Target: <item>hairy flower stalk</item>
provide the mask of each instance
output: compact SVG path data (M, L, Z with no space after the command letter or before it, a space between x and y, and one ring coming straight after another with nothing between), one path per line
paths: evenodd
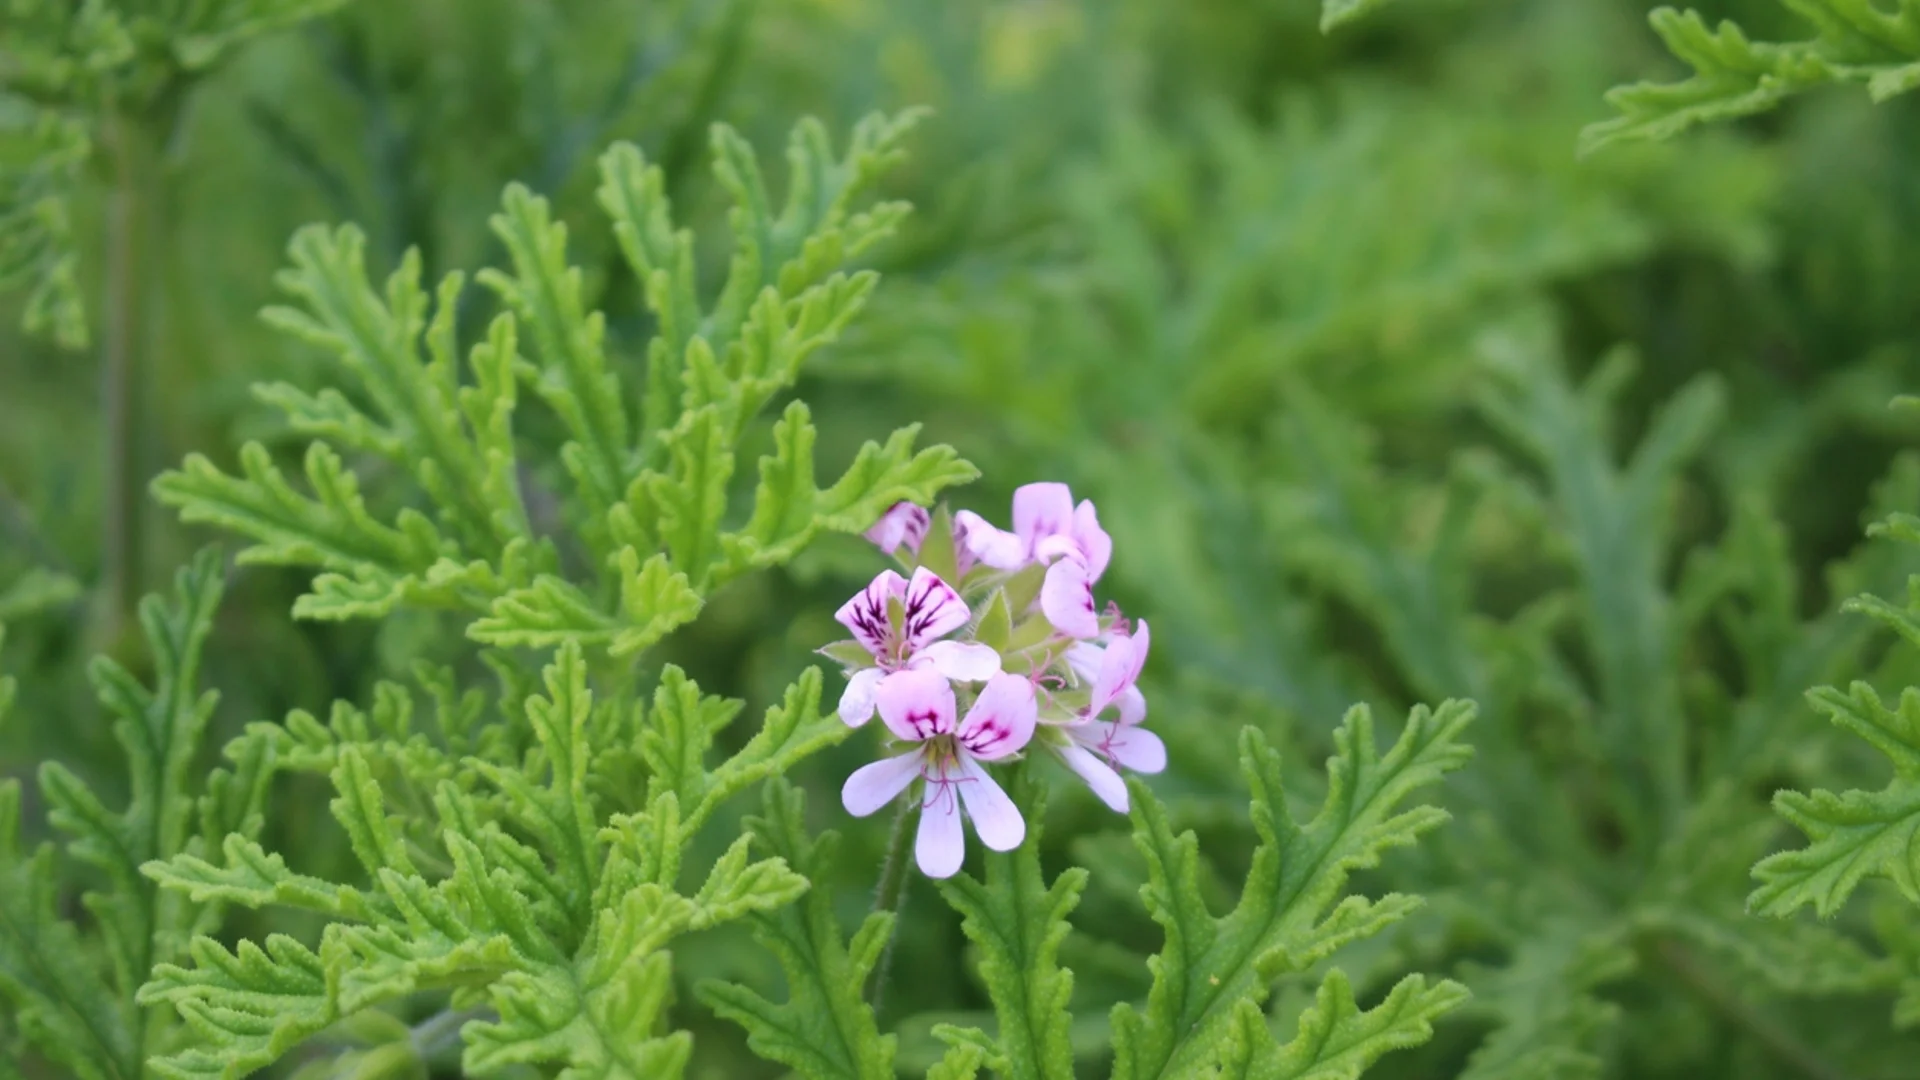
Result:
M845 665L849 679L838 710L847 725L862 726L878 711L894 744L891 754L852 773L843 790L843 804L854 816L870 815L911 790L921 802L915 861L927 875L942 879L958 871L964 855L963 816L972 820L982 842L997 851L1016 848L1025 837L1025 820L987 767L1012 760L1034 744L1048 750L1116 812L1129 809L1122 769L1153 774L1166 768L1165 745L1143 726L1148 705L1137 685L1151 643L1147 623L1131 624L1114 606L1101 613L1092 592L1110 560L1112 545L1090 500L1075 504L1066 485L1041 482L1015 492L1012 531L1001 530L971 511L933 513L910 503L896 504L865 534L878 548L901 560L911 577L886 569L835 614L854 637L821 650Z

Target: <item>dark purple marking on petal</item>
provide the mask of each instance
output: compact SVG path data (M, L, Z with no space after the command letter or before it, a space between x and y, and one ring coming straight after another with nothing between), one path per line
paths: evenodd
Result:
M902 636L905 640L911 641L921 637L942 605L958 598L953 590L937 577L929 576L921 580L919 590L910 590L906 599L904 624Z

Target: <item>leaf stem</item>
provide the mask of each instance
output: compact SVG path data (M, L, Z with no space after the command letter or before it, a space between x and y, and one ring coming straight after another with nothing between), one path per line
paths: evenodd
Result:
M481 1007L456 1010L449 1007L429 1017L410 1029L409 1036L419 1057L430 1064L449 1047L461 1045L461 1030L469 1022L477 1020L497 1020L497 1014L489 1008Z
M919 799L902 797L891 827L886 856L876 890L874 910L899 914L906 897L908 877L909 850L920 805ZM898 920L888 936L887 944L871 976L870 1004L876 1016L880 1014L891 963L898 939Z

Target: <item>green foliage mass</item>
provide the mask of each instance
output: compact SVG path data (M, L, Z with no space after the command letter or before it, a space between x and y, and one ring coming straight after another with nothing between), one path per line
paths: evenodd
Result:
M1920 9L1908 0L1728 0L1700 13L1564 0L1003 0L210 2L0 0L0 814L0 1078L527 1078L1340 1080L1902 1080L1920 1057L1920 518L1910 413L1883 406L1920 379L1914 116ZM1116 816L1041 752L993 767L1026 819L1026 840L934 883L903 869L917 807L854 820L836 796L882 745L837 717L833 611L888 563L858 535L896 501L953 501L1002 524L1013 487L1045 479L1093 499L1116 544L1099 594L1154 627L1143 687L1170 761Z
M67 348L79 348L89 340L88 316L80 297L79 256L72 231L73 203L82 172L98 142L120 143L132 115L168 110L187 85L248 39L332 11L346 0L224 0L187 4L129 0L10 0L0 31L0 151L0 289L25 291L25 329L50 336Z

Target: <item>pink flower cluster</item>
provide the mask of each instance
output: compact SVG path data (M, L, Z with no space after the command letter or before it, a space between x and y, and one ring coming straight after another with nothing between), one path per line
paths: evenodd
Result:
M1035 743L1053 754L1117 812L1128 810L1128 791L1118 769L1155 774L1166 767L1165 745L1143 726L1148 704L1137 686L1151 638L1145 621L1131 625L1113 607L1102 615L1093 591L1109 562L1112 546L1090 500L1075 504L1065 484L1040 483L1022 487L1014 494L1012 531L1001 530L969 510L950 516L907 503L894 505L865 536L901 561L911 577L886 569L835 614L853 637L821 650L846 665L848 681L838 712L849 726L864 726L877 712L897 751L852 773L842 791L843 804L854 816L872 815L918 783L921 808L915 855L922 872L939 879L956 873L964 857L963 811L984 844L1002 852L1025 840L1025 819L985 766L1012 758Z

